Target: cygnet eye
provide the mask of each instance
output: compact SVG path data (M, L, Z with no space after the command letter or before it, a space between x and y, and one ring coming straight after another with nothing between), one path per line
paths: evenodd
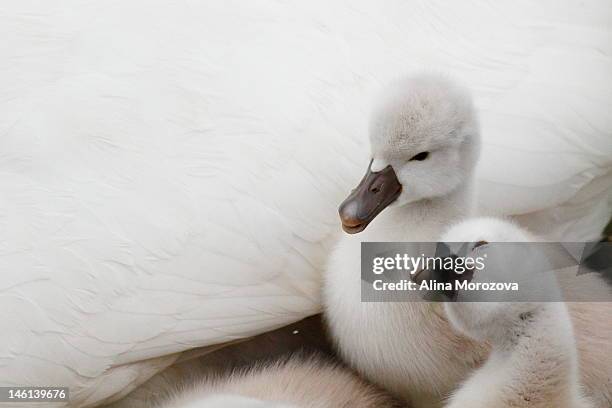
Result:
M424 152L419 153L411 158L410 161L421 161L425 160L429 156L429 152L426 151Z

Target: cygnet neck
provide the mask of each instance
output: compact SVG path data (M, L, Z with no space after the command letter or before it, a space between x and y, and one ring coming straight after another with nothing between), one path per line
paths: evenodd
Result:
M400 206L392 205L379 214L363 233L357 236L362 241L409 241L418 242L437 241L442 231L471 214L473 209L473 190L472 183L470 182L444 196L421 200Z

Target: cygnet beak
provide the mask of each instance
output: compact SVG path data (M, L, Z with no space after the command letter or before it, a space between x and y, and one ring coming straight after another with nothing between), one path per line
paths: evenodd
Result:
M390 165L378 172L371 171L372 160L365 175L358 185L342 203L339 208L339 213L344 231L350 234L354 234L363 231L372 220L384 209L397 199L402 190L402 186L399 182L395 172Z
M443 267L442 269L435 268L431 270L426 270L421 273L414 279L419 285L424 280L428 280L440 283L451 284L452 290L434 290L427 294L426 299L428 300L441 301L456 301L458 294L455 283L464 281L471 282L474 276L474 268L466 268L462 271L456 271L452 269L447 269ZM449 258L457 258L457 255L450 255Z

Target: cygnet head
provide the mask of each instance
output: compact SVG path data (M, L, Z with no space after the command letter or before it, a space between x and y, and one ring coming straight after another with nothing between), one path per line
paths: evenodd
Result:
M513 222L505 219L493 217L477 217L467 219L451 226L442 236L440 241L445 242L534 242L538 239L526 230Z
M507 284L518 283L518 292L498 285L496 290L479 289L475 291L469 290L458 290L455 294L454 301L445 303L445 309L452 324L461 331L473 338L484 340L505 333L518 322L525 319L545 301L560 300L560 294L555 277L539 246L528 243L536 241L534 236L512 222L495 218L473 218L451 227L440 239L448 244L455 242L469 243L469 249L464 256L482 260L485 267L471 271L469 282L481 284Z
M471 98L467 91L443 76L431 74L421 74L391 83L384 91L371 118L369 131L372 160L366 174L357 187L341 205L339 211L344 230L348 233L362 232L378 214L390 205L402 206L422 200L443 197L461 188L470 181L479 153L480 143L478 126Z

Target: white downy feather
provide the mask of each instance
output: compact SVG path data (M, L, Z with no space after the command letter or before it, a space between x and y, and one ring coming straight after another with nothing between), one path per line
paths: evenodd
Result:
M425 67L449 73L472 89L481 119L484 152L477 174L483 212L521 215L531 229L552 237L595 238L610 215L610 171L612 154L610 108L612 11L605 0L577 1L416 2L316 1L295 3L222 1L190 2L151 1L57 2L6 0L0 6L0 269L3 279L0 288L0 382L4 385L57 384L71 387L71 406L88 406L121 395L172 361L170 353L254 335L320 311L320 271L334 237L340 230L335 209L367 165L367 118L373 94L394 77Z

